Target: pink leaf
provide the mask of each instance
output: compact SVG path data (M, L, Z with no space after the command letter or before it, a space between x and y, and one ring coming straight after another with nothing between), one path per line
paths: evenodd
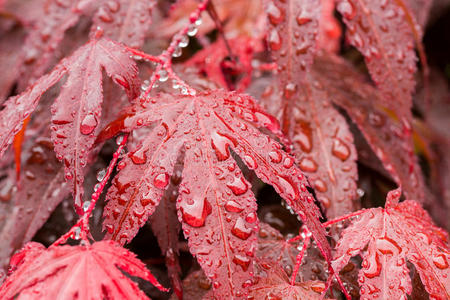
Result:
M63 246L51 247L47 250L40 244L34 242L26 245L24 249L11 259L13 272L7 279L0 288L0 298L5 299L11 299L17 297L31 299L72 299L76 298L85 299L122 299L126 298L141 299L148 299L135 283L123 275L122 270L130 275L139 277L150 282L161 290L165 290L157 281L141 261L136 258L134 254L111 241L103 241L85 246Z
M278 131L278 124L275 119L262 111L249 96L219 91L203 93L197 96L176 96L161 94L156 98L144 99L132 109L130 113L106 130L123 128L128 131L144 126L152 125L154 129L136 150L130 153L124 160L123 168L116 178L108 195L109 202L105 214L105 228L109 231L108 236L123 242L131 239L161 199L181 147L185 149L184 167L177 206L179 219L182 223L185 236L189 239L189 246L207 275L212 278L216 296L225 298L244 294L247 280L251 280L252 258L256 249L256 232L258 224L256 213L256 200L250 188L250 184L243 176L231 154L232 149L263 181L272 185L302 219L312 232L325 257L329 259L328 244L318 219L321 214L306 189L306 181L291 157L281 150L281 145L259 131L257 127L265 127L273 131Z
M435 226L427 213L415 201L409 200L395 205L401 192L397 189L389 194L385 209L379 208L368 209L362 213L352 225L344 230L341 238L337 245L335 258L333 264L336 271L342 269L348 262L351 257L359 254L363 257L362 268L359 274L360 293L362 297L388 299L402 298L411 293L412 288L406 261L411 262L415 266L428 293L435 299L448 299L450 295L450 270L449 266L450 254L447 233Z
M156 4L156 1L152 0L114 0L112 1L106 1L101 5L99 7L93 19L94 22L91 30L91 34L95 34L99 27L104 31L104 36L111 39L125 44L134 48L140 48L143 44L151 23L151 13L153 8Z

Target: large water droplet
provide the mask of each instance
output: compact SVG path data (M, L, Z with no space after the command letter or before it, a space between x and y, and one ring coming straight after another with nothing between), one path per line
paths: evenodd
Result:
M250 259L248 257L238 254L236 254L233 259L233 262L236 264L241 266L243 270L243 271L247 271L248 268L250 263Z
M269 34L268 39L268 40L271 50L276 51L280 49L281 49L282 44L282 40L277 30L276 29L272 29Z
M243 157L246 164L250 169L256 169L258 165L257 164L254 158L248 155L246 155Z
M352 3L348 0L343 0L345 1L340 1L337 5L337 10L346 18L350 20L354 18L356 14L356 10L353 3Z
M327 191L327 185L324 181L320 179L316 179L314 182L314 188L318 191L323 193Z
M284 18L284 15L283 11L278 8L273 2L269 2L269 3L266 10L270 21L273 25L276 25L282 22Z
M314 172L316 171L318 167L316 162L311 158L305 157L303 157L300 162L299 165L300 169L305 172Z
M166 188L169 182L169 176L168 174L164 172L165 173L161 173L155 176L153 182L155 186L156 187L162 189Z
M348 146L341 140L337 138L336 137L333 141L332 148L332 154L338 158L343 161L347 160L350 155L350 150Z
M237 144L235 140L231 137L225 134L219 133L220 132L215 132L211 134L211 143L212 147L215 151L217 157L220 162L229 158L230 154L228 146L236 146Z
M289 178L286 178L281 176L277 179L279 179L279 187L281 191L282 192L286 193L288 197L292 200L294 200L298 198L299 196L299 192L297 188L291 181Z
M396 257L402 252L402 248L399 246L397 242L386 236L386 237L381 238L376 240L376 246L378 250L382 253L386 255L392 255Z
M233 235L234 235L240 239L245 240L251 235L252 231L252 229L245 226L245 220L240 217L239 217L236 222L234 226L231 231Z
M91 134L94 130L96 127L98 123L97 119L94 114L90 113L85 116L80 125L80 132L85 135Z
M440 269L445 269L449 267L449 265L447 259L444 255L445 254L440 254L433 256L432 260L435 266L439 268Z
M235 177L231 183L227 183L226 185L231 189L234 194L238 196L244 194L248 189L248 185L243 177Z
M145 154L144 148L141 148L136 151L131 153L130 154L129 156L134 164L142 164L146 163L147 159L146 152Z
M272 161L270 162L276 163L280 163L282 158L282 154L277 150L273 150L275 151L272 151L268 153L269 157L269 159Z
M242 211L243 209L243 207L238 203L232 200L228 200L224 206L225 208L228 212L236 212L238 213Z
M191 205L186 200L182 202L180 206L182 214L183 221L193 227L200 227L204 225L206 218L212 211L211 206L206 198L195 198Z

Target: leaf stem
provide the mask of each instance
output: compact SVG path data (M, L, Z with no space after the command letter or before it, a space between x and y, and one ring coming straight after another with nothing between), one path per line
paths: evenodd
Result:
M77 222L68 232L63 235L50 246L57 246L66 243L69 238L79 235L79 238L83 241L89 243L88 236L89 232L89 219L101 194L111 175L119 158L121 153L125 146L128 138L128 134L125 134L117 149L113 155L113 158L110 162L105 175L92 195L89 205ZM80 231L77 233L78 229Z

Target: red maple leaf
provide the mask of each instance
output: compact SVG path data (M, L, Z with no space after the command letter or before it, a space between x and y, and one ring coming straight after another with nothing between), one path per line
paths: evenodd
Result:
M178 217L181 222L191 250L208 276L212 278L216 295L225 298L245 294L245 282L251 278L252 258L256 249L256 234L258 223L256 212L256 200L249 183L244 177L231 153L236 153L249 168L263 181L272 185L302 219L311 231L327 259L328 246L324 232L318 220L320 213L306 189L307 183L291 156L284 152L280 144L260 131L257 127L265 127L273 132L278 130L278 122L259 108L251 97L217 90L207 92L194 96L177 96L161 94L154 98L143 99L129 110L125 116L105 129L105 136L114 134L119 130L129 131L145 126L152 126L153 130L136 149L121 161L121 169L107 195L108 203L104 212L107 237L123 242L130 241L157 206L168 184L181 149L185 149L184 166L177 205Z
M386 208L374 208L363 211L351 225L343 231L342 237L337 244L333 264L336 271L342 269L349 261L351 257L359 254L363 257L362 267L359 273L360 294L367 299L401 299L412 292L412 288L406 261L411 262L415 267L427 291L433 299L448 299L450 295L450 270L449 266L450 252L447 233L434 225L427 212L423 210L417 202L410 200L397 204L401 193L399 189L390 192L387 198Z
M130 275L139 277L149 281L161 290L165 290L157 281L143 263L137 259L135 255L112 241L101 241L91 245L81 246L54 246L47 249L42 245L34 242L27 244L22 251L13 256L11 260L12 273L6 280L0 288L0 298L5 299L21 298L34 299L121 299L127 298L138 299L148 299L133 281L123 275L122 270Z
M87 163L89 151L94 143L97 130L101 115L102 93L102 66L110 77L127 91L130 98L134 98L138 92L139 83L136 65L126 52L124 46L109 40L95 38L66 58L62 60L50 73L42 77L20 95L9 98L5 103L5 108L0 113L3 128L0 132L0 156L5 151L15 135L20 129L24 121L35 109L43 93L57 82L68 72L67 80L63 86L59 95L52 107L52 137L58 158L64 160L66 171L66 179L73 182L73 191L76 206L80 207L83 194L82 184L84 179L83 169Z

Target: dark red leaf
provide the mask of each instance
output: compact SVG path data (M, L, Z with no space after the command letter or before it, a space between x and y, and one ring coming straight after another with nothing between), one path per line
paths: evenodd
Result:
M323 84L332 96L331 100L344 109L352 120L358 127L373 150L397 184L401 185L408 198L420 201L425 201L423 176L414 153L413 142L410 135L404 133L401 123L388 113L387 109L383 107L380 93L373 87L365 83L361 75L349 64L335 56L322 55L316 58L314 78ZM399 151L404 154L399 156Z
M382 99L385 104L391 106L405 122L411 122L412 94L415 86L414 75L416 68L416 56L414 50L414 40L410 25L406 22L405 13L395 0L372 1L362 0L338 0L337 9L343 16L343 20L348 27L347 36L351 44L357 48L365 57L366 64L373 79L381 90L383 95Z

